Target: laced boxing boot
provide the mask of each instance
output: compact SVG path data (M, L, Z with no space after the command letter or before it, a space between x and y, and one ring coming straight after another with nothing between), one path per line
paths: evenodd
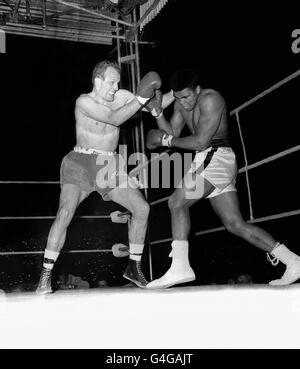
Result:
M141 265L141 261L138 261L130 259L127 267L123 275L124 278L134 283L139 287L141 288L145 288L148 283L142 271Z
M300 257L294 253L289 250L286 246L281 244L277 244L271 254L274 258L274 260L270 260L274 266L281 262L286 265L286 270L284 274L281 279L274 280L269 283L272 286L284 286L289 285L295 282L300 279Z
M36 293L40 295L50 294L53 293L52 286L51 288L52 274L52 270L44 268L42 268L42 270L39 283L37 288Z
M196 277L194 272L190 266L188 269L182 270L178 270L172 267L168 270L166 274L160 278L151 282L147 285L147 289L166 289L179 284L182 284L195 281Z

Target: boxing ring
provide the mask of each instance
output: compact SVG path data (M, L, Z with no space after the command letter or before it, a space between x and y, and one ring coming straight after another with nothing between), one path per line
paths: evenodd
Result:
M289 156L295 155L300 149L300 144L253 163L249 163L241 118L241 113L249 107L275 92L282 87L295 80L300 76L300 69L298 71L284 79L247 102L230 112L230 116L235 118L237 126L243 154L244 166L239 169L239 176L244 175L245 177L246 188L248 207L248 222L255 223L260 223L285 218L294 217L300 215L300 210L296 209L260 217L254 217L254 206L252 196L252 190L250 178L250 172L255 169ZM54 220L56 216L44 216L0 216L0 222L19 221L24 221L28 222L33 221ZM59 181L0 181L0 186L16 185L29 186L34 185L43 186L47 185L54 186L59 186ZM24 251L0 251L0 257L27 255L42 255L45 250L31 251ZM72 254L96 254L104 253L108 254L112 252L111 248L100 249L69 250L65 253ZM131 171L129 175L133 177L140 173L154 160L158 160L169 152L168 151L150 160L149 162L143 163ZM195 232L194 236L198 238L204 235L212 234L218 232L224 231L225 227L215 227ZM111 220L111 214L109 215L87 215L76 217L82 220ZM171 237L156 240L150 239L149 245L152 247L173 241ZM164 197L150 203L152 209L160 204L166 204L169 197ZM150 251L149 266L150 279L153 279L153 267L151 263L151 253Z
M116 288L81 291L58 291L53 295L39 297L32 293L12 294L0 293L0 314L1 328L8 331L0 342L5 347L26 347L28 334L36 347L111 348L155 348L170 349L218 347L223 348L299 348L299 340L289 330L290 326L300 326L300 295L298 284L283 288L272 288L264 285L238 286L208 286L178 287L161 291L149 291L136 288ZM244 164L239 170L240 176L245 175L245 191L248 207L248 222L259 223L300 216L300 209L294 209L264 216L255 216L255 203L252 196L251 171L274 162L292 157L300 150L299 144L252 163L248 156L241 116L242 112L300 77L300 70L293 74L229 113L235 120L239 134ZM19 221L23 222L53 220L55 216L1 216L1 222ZM141 340L139 335L131 334L129 341L124 340L124 333L115 335L121 325L123 332L131 332L133 321L147 333ZM0 181L1 186L14 185L49 185L57 186L59 182L44 182ZM16 257L20 255L44 254L42 249L38 251L1 251L0 257ZM112 253L111 248L99 250L67 250L71 254L88 254ZM224 231L224 227L214 227L195 232L196 238ZM79 217L84 221L91 219L101 221L112 220L110 215L88 215ZM40 340L45 325L39 323L46 314L48 318L48 327L49 339ZM150 241L151 250L158 245L170 242L172 238L164 238ZM160 204L165 206L169 197L164 197L151 202L152 210ZM76 338L76 329L85 337L84 343ZM130 173L137 174L145 168L145 163ZM19 331L17 336L15 330L10 328L12 320ZM57 338L57 327L65 333ZM158 327L164 327L163 332L157 335ZM276 334L279 329L282 333L281 337ZM126 312L121 308L126 305ZM53 335L57 339L53 342ZM240 340L241 335L245 340Z

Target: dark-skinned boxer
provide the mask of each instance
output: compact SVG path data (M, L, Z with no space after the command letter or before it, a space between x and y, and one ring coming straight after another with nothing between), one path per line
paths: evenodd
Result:
M189 210L191 206L201 199L209 199L214 211L219 217L227 230L266 252L272 264L276 265L279 261L286 265L286 270L281 279L269 282L274 286L288 285L300 279L300 257L291 251L284 245L277 241L268 233L255 225L245 222L241 215L235 184L237 169L235 154L230 146L228 135L227 108L224 98L216 91L212 89L202 89L199 84L197 71L186 69L175 73L170 82L175 96L174 112L170 122L165 119L160 106L160 99L158 94L153 98L151 108L156 114L156 118L159 130L150 130L147 139L147 146L151 151L160 146L173 147L196 152L195 158L189 171L184 177L182 182L171 196L169 202L172 224L172 264L167 273L160 278L149 283L146 288L167 288L177 284L193 281L196 277L189 263L189 251L190 215ZM190 131L190 135L186 137L180 137L182 129L186 124Z

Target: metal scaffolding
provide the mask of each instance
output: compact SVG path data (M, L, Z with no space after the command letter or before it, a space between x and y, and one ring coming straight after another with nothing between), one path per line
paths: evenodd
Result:
M0 0L0 28L8 34L86 43L92 43L100 45L113 45L116 41L117 59L120 67L127 65L130 89L134 94L140 81L140 67L139 44L154 44L151 42L143 42L139 40L140 29L152 20L169 0L150 0L146 1L132 0L133 4L144 4L139 7L135 5L125 16L112 9L105 8L106 0ZM133 134L134 152L145 154L144 128L141 112L137 122L139 123L134 125ZM152 262L149 233L148 234L150 276L152 280ZM146 169L140 175L145 181L146 175ZM146 200L149 196L145 187L144 191Z
M116 9L106 8L107 0L0 0L0 28L4 30L7 34L12 34L23 35L42 38L47 38L108 45L112 45L114 39L126 40L126 33L134 34L138 33L141 26L149 18L149 14L153 16L153 12L156 6L162 7L161 1L165 2L168 0L154 0L154 4L149 0L139 12L142 16L138 19L133 20L135 14L138 7L137 5L126 15L122 14ZM126 32L121 34L122 29ZM132 0L133 5L136 0Z

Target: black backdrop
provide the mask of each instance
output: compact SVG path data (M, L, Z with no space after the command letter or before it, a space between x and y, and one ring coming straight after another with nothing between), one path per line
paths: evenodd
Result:
M187 1L171 0L154 21L143 30L141 39L156 42L156 46L141 46L141 69L143 74L152 69L157 70L163 78L163 90L167 92L170 74L179 67L194 66L200 70L202 86L217 89L224 95L230 110L299 69L300 54L292 53L292 31L300 27L293 3L287 2L278 6L267 7L254 3L211 5L194 0ZM7 35L7 54L0 54L1 72L1 180L58 180L61 158L75 145L74 115L74 103L79 94L91 90L90 76L95 63L100 59L114 56L112 47L82 44ZM257 161L298 144L298 101L299 78L242 112L241 119L250 163ZM251 273L255 282L266 282L270 276L281 272L270 267L261 252L233 237L222 232L217 234L194 239L191 248L192 262L199 276L197 284L222 283L240 273ZM250 175L254 204L254 215L258 217L300 208L297 190L297 163L300 154L296 153L264 167L253 170ZM46 186L12 186L1 184L1 216L54 215L58 204L59 187L54 185ZM50 225L50 221L1 221L1 251L43 249ZM120 232L115 232L112 224L88 223L84 224L80 220L80 228L73 223L68 234L66 249L74 248L75 242L84 248L88 247L83 240L87 237L103 241L103 249L117 241L127 242L126 227L120 226ZM28 259L0 258L3 284L18 284L21 280L32 284L36 282L41 259L39 255L28 271ZM300 252L296 242L299 216L261 224L268 230L294 250ZM170 237L170 221L165 203L152 208L150 227L151 240ZM196 231L220 224L206 202L200 202L193 210L193 227ZM79 209L79 214L107 214L119 207L105 203L97 196L92 196ZM154 275L158 276L167 268L169 245L153 246ZM240 166L244 164L235 120L231 120L231 128L234 147L237 153ZM238 181L243 213L248 216L245 182L242 174ZM155 190L150 192L150 201L167 195L171 192ZM120 275L125 261L114 259L116 275ZM84 266L74 271L89 279L84 270L91 261L82 261ZM146 131L155 126L153 120L144 115ZM104 262L93 269L93 273L100 273L108 263ZM66 261L61 268L73 268L75 261ZM123 133L131 131L133 123L129 122L123 128ZM114 240L112 236L103 236L102 231L109 235L118 235ZM100 247L96 241L92 241L94 247ZM124 283L120 277L118 284Z

